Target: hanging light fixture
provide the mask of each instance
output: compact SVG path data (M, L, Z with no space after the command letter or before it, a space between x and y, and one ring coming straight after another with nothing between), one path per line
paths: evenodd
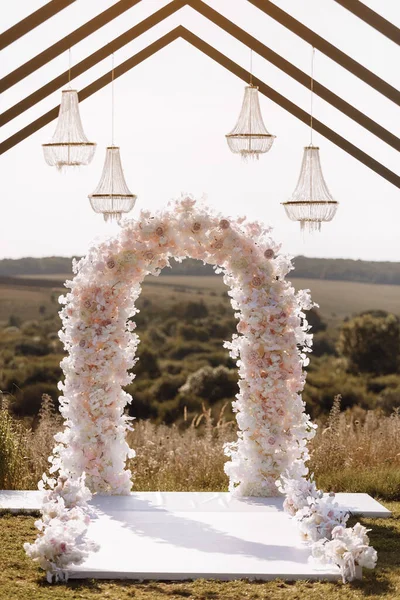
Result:
M333 198L328 188L323 175L320 160L319 151L319 147L313 145L313 76L314 58L315 48L312 49L311 72L311 92L310 131L311 135L310 144L304 148L304 151L300 174L295 191L289 201L282 203L289 218L294 221L299 221L303 232L306 228L309 232L320 231L322 222L328 222L332 220L336 214L339 203Z
M45 161L51 166L55 166L60 170L66 167L87 165L92 161L96 148L96 144L89 141L84 132L80 116L79 107L78 91L70 88L71 72L71 62L69 62L69 87L62 91L61 101L56 129L50 143L42 144Z
M89 195L89 198L92 209L97 213L102 213L105 221L112 220L120 220L123 213L127 213L132 210L135 204L137 196L130 191L124 177L120 155L120 148L114 145L114 56L112 55L111 89L112 101L111 127L112 131L111 137L112 141L111 145L106 148L106 156L100 181L97 187L93 193Z
M275 136L269 133L264 123L261 112L258 93L258 87L252 84L252 50L250 56L250 84L245 88L241 111L237 123L231 132L226 135L227 142L230 149L233 153L241 154L242 158L247 159L259 158L259 155L267 152L271 149Z

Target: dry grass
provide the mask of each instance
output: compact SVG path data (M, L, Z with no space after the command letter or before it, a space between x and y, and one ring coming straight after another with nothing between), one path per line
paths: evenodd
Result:
M374 411L361 411L358 417L353 413L347 414L340 411L340 396L335 399L326 427L320 427L311 447L311 470L315 473L319 486L323 489L330 489L336 491L366 492L372 495L388 499L400 499L400 411L396 409L390 417L385 417Z
M363 412L359 418L340 412L340 402L337 398L327 424L319 428L311 446L311 469L315 474L318 485L324 490L364 492L386 500L400 500L400 411L395 412L388 418L376 412ZM129 434L129 443L137 452L136 458L130 461L129 466L135 475L133 488L144 491L223 491L227 489L228 482L223 470L225 459L223 452L224 443L235 438L235 423L224 421L223 414L213 423L210 411L203 409L203 413L185 428L175 426L155 425L145 420L135 423L135 431ZM60 417L55 415L50 398L45 396L38 425L34 431L28 430L12 418L4 408L0 412L0 432L6 432L2 438L8 444L0 443L0 489L36 489L38 481L48 465L47 459L53 446L53 436L61 427Z
M37 489L37 484L43 474L48 468L48 459L54 444L53 436L62 428L62 420L60 416L55 414L54 407L51 397L46 394L43 395L42 403L37 426L34 430L27 428L24 423L13 418L8 411L7 399L0 391L0 489Z
M163 425L157 426L145 421L137 423L135 430L129 437L129 443L137 452L136 458L131 461L130 467L135 474L134 488L143 491L161 490L166 491L223 491L227 489L228 481L223 469L225 458L223 452L223 444L235 438L235 425L231 422L223 422L223 411L216 423L212 421L211 410L203 409L203 413L191 423L189 427L183 431L174 426L170 427Z

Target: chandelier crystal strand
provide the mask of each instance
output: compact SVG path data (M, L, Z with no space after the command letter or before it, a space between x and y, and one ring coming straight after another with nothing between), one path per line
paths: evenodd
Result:
M304 148L303 158L299 178L294 192L289 201L282 203L285 209L287 215L291 220L300 222L301 231L309 231L307 232L321 231L321 226L322 222L328 222L332 220L336 214L339 202L335 201L326 184L322 171L319 153L319 147L313 145L313 115L314 69L314 61L315 49L312 48L311 68L310 103L310 144Z
M96 144L89 141L84 132L79 111L79 100L77 90L71 89L71 51L69 51L68 88L63 90L61 100L58 118L55 132L50 142L42 145L45 161L51 166L56 166L60 171L66 167L75 167L89 164L92 160L95 153Z
M126 182L123 171L120 154L120 148L114 144L114 120L115 115L114 104L114 53L112 59L111 84L111 145L106 148L106 155L102 173L99 184L93 193L89 195L89 201L94 212L103 214L104 221L115 220L120 221L123 213L127 213L132 210L135 204L137 196L133 194L129 189Z
M253 85L252 62L252 51L251 49L250 60L250 83L245 88L241 111L237 123L231 132L226 135L227 142L230 149L233 153L240 154L244 160L251 159L259 159L259 155L267 152L271 149L275 136L269 133L264 123L261 112L258 93L258 87Z

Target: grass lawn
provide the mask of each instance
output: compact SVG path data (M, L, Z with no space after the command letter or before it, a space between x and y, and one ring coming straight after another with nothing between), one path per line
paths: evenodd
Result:
M46 600L91 599L124 600L132 599L139 600L180 600L184 598L198 600L334 600L376 599L395 600L400 599L400 502L384 504L393 511L393 519L362 519L363 524L373 529L370 534L371 544L377 549L379 557L377 568L373 571L364 571L364 579L350 584L314 582L303 582L289 583L278 581L264 583L243 581L223 582L198 580L194 582L170 583L147 582L141 583L131 582L85 581L54 585L47 584L44 573L25 556L22 545L25 541L33 540L36 535L33 517L5 515L0 518L0 600ZM136 551L132 548L133 558Z

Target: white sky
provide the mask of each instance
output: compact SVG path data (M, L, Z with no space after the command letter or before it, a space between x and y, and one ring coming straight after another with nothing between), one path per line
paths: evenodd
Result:
M209 203L228 215L245 214L272 224L285 252L310 256L400 261L400 191L315 132L314 143L320 146L324 176L340 206L335 221L324 226L322 233L302 238L298 224L288 220L280 203L289 198L296 184L304 145L309 143L309 129L267 98L259 95L266 127L277 136L272 150L255 163L244 163L228 149L225 138L237 119L243 95L243 82L180 39L115 81L116 141L119 145L128 186L139 197L132 216L141 208L158 209L182 191L207 196ZM94 190L100 177L106 145L110 143L110 86L81 103L81 115L87 137L99 145L92 165L62 175L45 164L40 144L49 140L55 128L53 122L0 157L1 194L0 231L0 257L11 257L85 254L93 238L117 231L117 226L104 223L101 216L93 214L86 195ZM275 0L276 4L399 89L400 85L400 48L338 5L334 0ZM4 75L113 4L115 0L79 0L2 52L0 69ZM311 52L307 44L244 0L205 0L212 6L304 71L309 73ZM400 137L399 108L322 54L316 53L315 78ZM251 58L249 49L187 7L116 53L116 65L181 23L247 69ZM313 109L316 117L394 171L400 174L398 153L316 96ZM72 59L76 63L166 4L169 0L145 0L73 48ZM309 91L257 55L253 54L253 73L308 111L310 100ZM1 95L2 112L69 67L67 52ZM60 102L60 90L1 129L3 140ZM20 0L8 3L0 15L1 30L7 28L47 2L43 0ZM400 27L400 3L393 0L362 0L366 4ZM79 90L111 68L111 57L72 82Z

